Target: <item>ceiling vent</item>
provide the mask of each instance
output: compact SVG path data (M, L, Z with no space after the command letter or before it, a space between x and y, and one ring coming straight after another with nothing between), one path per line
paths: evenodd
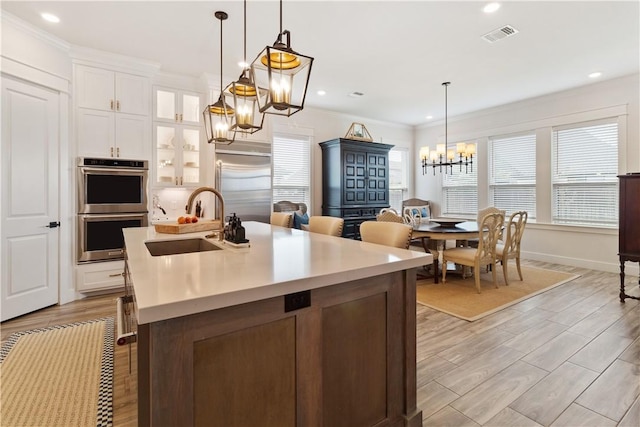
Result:
M498 41L514 35L520 31L509 25L507 25L492 31L482 36L482 39L490 43L494 43Z

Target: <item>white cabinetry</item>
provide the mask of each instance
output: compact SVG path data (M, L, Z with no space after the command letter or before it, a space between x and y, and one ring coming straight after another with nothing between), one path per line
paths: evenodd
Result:
M124 287L124 261L114 261L110 262L105 262L84 264L76 266L76 288L78 292L86 292L101 291L111 289L116 289Z
M151 128L149 107L151 98L149 78L130 74L81 65L75 65L75 87L76 94L78 151L80 156L113 157L136 159L150 159L150 138Z
M154 87L154 119L153 130L154 152L154 187L195 187L202 186L204 181L204 175L201 168L203 157L207 148L201 123L202 102L204 98L203 94L182 91L160 87Z

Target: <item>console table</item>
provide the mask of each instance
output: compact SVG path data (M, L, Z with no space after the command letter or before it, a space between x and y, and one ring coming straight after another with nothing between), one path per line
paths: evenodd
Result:
M627 295L625 292L625 261L640 262L640 221L637 220L640 218L640 173L631 173L619 176L619 248L620 270L620 301L624 303L625 299L628 298L639 300L639 297Z

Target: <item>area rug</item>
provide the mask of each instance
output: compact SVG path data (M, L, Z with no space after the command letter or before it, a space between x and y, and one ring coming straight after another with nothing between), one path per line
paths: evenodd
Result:
M2 410L1 426L111 426L113 417L112 397L113 393L113 362L114 318L103 318L89 321L31 330L12 334L0 350L0 406Z
M417 280L417 301L421 304L468 321L477 320L529 298L573 280L580 276L568 273L531 267L522 267L523 281L520 280L515 266L509 268L510 285L506 287L501 266L497 270L498 290L493 285L491 272L482 272L481 277L481 294L476 292L474 276L463 279L459 274L447 274L447 283L434 284L432 279Z

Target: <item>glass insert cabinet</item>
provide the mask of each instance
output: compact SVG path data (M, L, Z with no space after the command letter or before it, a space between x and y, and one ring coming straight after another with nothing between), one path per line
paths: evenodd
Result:
M202 94L155 87L154 92L154 125L153 129L155 174L154 187L173 187L177 186L192 187L200 186L204 180L201 164L206 147L202 126L201 114L203 98Z

